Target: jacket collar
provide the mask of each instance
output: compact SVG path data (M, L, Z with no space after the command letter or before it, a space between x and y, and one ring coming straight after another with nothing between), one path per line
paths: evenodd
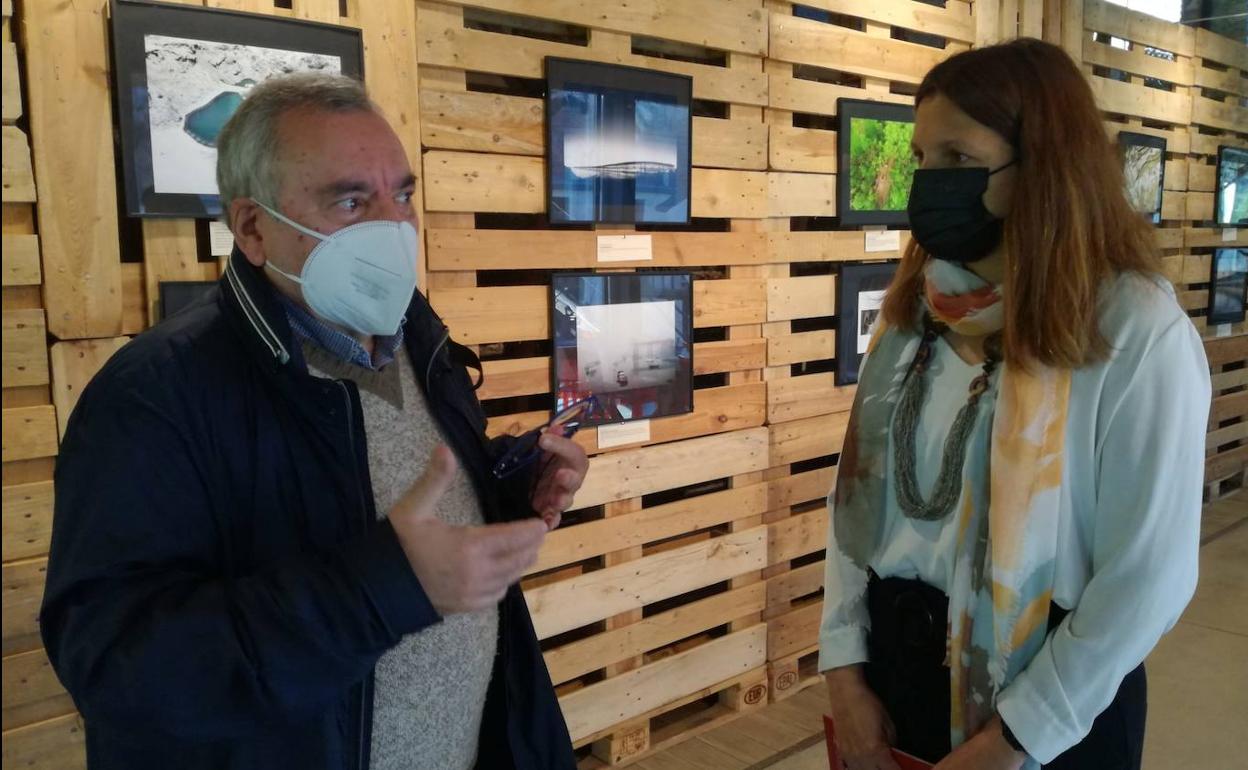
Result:
M221 281L223 302L229 315L242 330L246 338L252 341L252 346L260 356L279 366L286 366L292 359L293 337L285 312L275 296L275 292L259 268L252 266L236 245L229 258Z

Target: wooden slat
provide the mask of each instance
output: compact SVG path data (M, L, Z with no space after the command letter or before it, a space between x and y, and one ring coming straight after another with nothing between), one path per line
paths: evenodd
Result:
M835 331L827 330L767 338L768 347L767 366L780 366L803 362L825 360L835 358Z
M865 247L865 233L856 231L810 231L804 232L770 233L769 240L772 262L807 262L885 260L897 258L901 252L866 252ZM899 241L903 250L910 239L909 231L900 231Z
M792 516L769 525L768 564L779 564L823 549L826 545L828 525L830 518L825 508L820 509Z
M0 569L3 576L3 611L0 615L2 634L0 645L5 656L37 649L40 645L38 629L38 615L43 595L47 563L47 558L37 558L28 560L6 563Z
M769 129L769 161L772 169L782 171L809 172L827 174L835 173L837 164L837 137L835 131L801 128L784 125L770 124Z
M5 388L44 385L49 382L46 326L43 311L38 309L22 310L4 310L3 315L3 360L2 371L3 383Z
M292 5L293 15L297 18L325 23L337 23L339 19L339 5L338 0L293 0Z
M73 701L60 684L44 650L40 649L5 658L3 662L3 729L7 731L18 727L73 713L74 709Z
M835 277L830 275L793 278L774 279L767 281L768 307L767 321L772 322L835 315Z
M54 493L53 484L50 480L30 483L7 485L3 487L3 537L3 561L39 556L47 553L50 541Z
M1181 56L1194 56L1196 36L1192 27L1168 22L1146 13L1132 10L1104 0L1087 0L1084 6L1084 27L1091 31L1108 33L1121 38L1166 50Z
M836 203L837 187L836 176L828 174L797 173L774 171L767 175L768 189L768 217L820 216L835 216L837 212Z
M700 117L694 117L692 127L692 163L694 167L754 170L767 169L768 131L766 124L739 120L728 120Z
M37 209L44 268L44 292L50 333L63 340L118 335L122 328L122 300L114 156L107 142L101 152L101 137L112 137L112 114L105 14L107 3L28 3L24 8L26 69L30 128L34 143L34 163L43 199Z
M856 386L835 386L833 373L800 376L775 380L768 384L768 422L777 423L848 410L852 407L856 391Z
M821 602L815 602L768 621L768 657L773 661L793 656L817 643L821 616Z
M3 462L8 462L54 456L57 452L57 433L55 411L52 406L32 406L3 410L2 428L3 442L2 448Z
M436 271L495 270L544 268L555 269L593 269L601 266L597 259L597 237L624 234L630 231L508 230L431 229L427 230L429 270ZM652 260L611 263L611 267L678 267L759 264L768 262L767 239L764 233L736 232L649 232L652 248Z
M1185 92L1169 92L1141 85L1126 83L1102 77L1093 77L1088 79L1101 109L1109 112L1172 123L1185 123L1192 112L1192 98Z
M16 127L7 125L2 127L2 175L0 175L0 187L3 193L3 202L8 203L34 202L37 197L29 144L26 134Z
M550 650L544 656L553 682L557 684L592 671L680 640L728 621L761 612L765 607L766 594L764 583L754 583L735 590L690 604Z
M420 64L530 78L543 78L543 62L547 55L636 66L692 76L694 98L760 106L766 104L766 80L761 72L690 63L669 59L618 53L587 47L463 28L461 10L438 4L419 2L417 17L417 53Z
M1194 69L1194 77L1195 85L1201 87L1229 93L1243 95L1248 93L1248 85L1245 85L1245 80L1238 70L1232 70L1220 71L1198 65Z
M1086 64L1098 65L1120 70L1141 76L1155 78L1182 86L1192 85L1194 78L1192 63L1188 57L1182 57L1176 61L1172 61L1147 54L1142 48L1123 50L1105 43L1096 42L1089 36L1084 42L1083 57Z
M759 55L766 54L766 28L761 7L750 0L651 0L614 4L587 3L582 0L472 0L463 4L514 14L549 19L580 26L650 36L728 51Z
M674 487L763 470L768 466L768 429L756 428L721 435L640 449L609 453L592 458L586 482L575 498L573 508L581 508L636 497ZM706 457L716 457L713 465L706 462Z
M1237 237L1229 239L1225 239L1226 229L1222 228L1184 228L1183 233L1183 246L1190 249L1207 248L1248 247L1248 228L1235 228ZM1200 262L1204 269L1204 276L1190 282L1208 282L1210 265L1207 258Z
M752 219L768 216L768 181L772 175L760 172L694 168L692 174L690 207L692 217Z
M547 638L637 608L764 567L767 559L767 530L763 527L755 527L599 570L530 590L525 595L539 638Z
M747 279L730 279L724 280L694 281L694 327L733 326L743 324L760 323L765 319L767 311L767 298L765 282L761 280Z
M3 269L0 273L4 286L31 286L40 284L42 278L39 254L39 243L37 235L19 234L4 234L3 239Z
M816 562L782 574L766 582L768 606L784 606L787 602L816 592L823 588L825 566L824 562Z
M837 115L837 102L838 98L872 99L888 103L913 104L913 98L902 94L867 92L862 89L795 78L788 75L773 74L769 76L769 106L773 108L822 115Z
M769 56L776 60L798 64L806 64L899 82L918 83L927 72L948 55L945 51L910 43L872 36L837 26L781 14L771 14L770 19L771 31Z
M4 124L11 124L22 116L21 89L16 43L11 42L3 42L2 80L3 86L0 101L0 112Z
M128 337L54 343L51 349L53 400L57 413L59 434L63 436L71 414L84 388L112 355L127 343Z
M1248 443L1241 446L1208 458L1205 465L1206 480L1218 480L1226 478L1243 470L1248 467Z
M537 572L578 561L764 513L768 503L768 488L764 483L736 488L641 510L634 513L607 518L557 530L548 535L532 571Z
M1248 124L1248 108L1242 107L1232 101L1219 102L1196 95L1192 98L1191 113L1191 122L1200 125L1213 127L1228 131L1242 131Z
M149 325L155 325L160 319L163 311L159 306L159 283L169 281L188 281L202 279L202 272L198 259L195 220L171 219L147 219L142 222L144 253L144 275L146 296L148 302L147 315Z
M574 743L589 738L619 722L633 719L676 700L683 694L710 688L763 665L766 659L766 625L755 626L566 695L559 700Z
M970 43L975 42L975 26L968 2L949 2L945 8L910 2L882 2L864 3L859 0L803 0L802 4L840 14L857 17L896 27L900 27Z
M1196 28L1194 32L1195 36L1195 54L1203 58L1241 71L1248 70L1248 46L1243 42L1203 28Z
M68 715L32 725L5 732L3 743L3 763L5 768L21 768L25 770L86 770L85 731L80 715Z
M1234 362L1248 360L1248 335L1239 335L1237 336L1205 340L1205 350L1208 361L1211 366L1217 367Z
M1189 165L1186 160L1173 160L1166 161L1164 171L1164 181L1165 189L1169 190L1184 191L1188 189L1189 179Z
M770 457L773 467L840 453L848 423L849 412L840 412L771 426Z
M1180 130L1169 130L1139 125L1130 125L1112 122L1108 122L1104 124L1111 140L1116 141L1120 131L1126 131L1160 137L1167 140L1167 153L1184 155L1191 151L1191 138L1186 129Z
M1215 204L1214 195L1210 193L1203 193L1191 192L1186 195L1184 213L1183 217L1171 217L1163 203L1163 219L1180 218L1198 221L1212 221L1215 213Z

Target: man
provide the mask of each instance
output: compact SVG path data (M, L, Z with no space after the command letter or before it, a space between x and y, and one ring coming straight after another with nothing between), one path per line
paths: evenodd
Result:
M135 339L114 357L86 389L68 427L57 467L55 520L41 628L50 659L85 718L91 768L469 768L573 768L570 740L517 583L582 482L588 462L577 444L550 431L542 437L543 457L501 483L490 472L509 442L485 439L485 420L464 365L476 357L453 341L415 286L417 252L412 201L415 179L399 140L356 81L300 74L267 82L255 88L219 137L218 183L237 246L214 296Z

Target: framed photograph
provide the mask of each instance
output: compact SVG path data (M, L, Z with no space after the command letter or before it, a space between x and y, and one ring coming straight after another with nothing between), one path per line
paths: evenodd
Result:
M1220 225L1233 226L1248 225L1248 148L1228 146L1220 146L1218 151L1216 175L1217 179L1215 198L1215 220Z
M552 326L554 337L552 363L556 412L592 395L599 405L582 423L594 425L690 413L693 408L692 312L692 274L666 271L638 273L556 273L552 278Z
M898 264L894 263L848 263L842 266L837 286L837 318L835 383L839 386L857 383L860 363L867 350L875 324L879 316L886 290L891 283Z
M546 61L546 97L548 218L552 224L593 223L638 223L683 224L690 219L692 78L638 68L548 57Z
M159 319L163 321L190 306L197 303L217 286L217 281L161 281L158 286L159 296Z
M1245 318L1245 304L1248 297L1248 249L1240 248L1225 248L1216 250L1213 257L1210 283L1208 313L1208 325L1214 325L1243 322Z
M1133 208L1155 224L1160 222L1164 184L1166 139L1133 132L1123 131L1118 134L1118 145L1125 181L1127 197Z
M913 174L918 165L911 148L914 126L914 110L911 106L842 98L838 102L838 137L837 212L841 225L888 225L903 226L908 223L907 207Z
M112 47L126 210L131 217L219 217L222 208L216 183L216 138L252 86L274 76L306 71L342 74L363 79L363 40L358 29L237 12L133 0L112 0Z

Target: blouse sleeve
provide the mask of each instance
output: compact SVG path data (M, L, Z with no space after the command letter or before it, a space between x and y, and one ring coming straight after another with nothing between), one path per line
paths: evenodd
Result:
M869 619L866 603L867 573L843 553L838 545L834 526L829 525L825 565L824 594L822 616L819 638L819 671L825 671L868 661L867 642ZM828 496L828 513L833 514L835 491Z
M1142 663L1164 633L1176 623L1196 588L1206 426L1210 401L1210 380L1202 343L1190 322L1184 317L1168 327L1140 357L1137 365L1104 384L1122 394L1116 407L1098 427L1096 494L1087 513L1094 516L1091 541L1092 577L1073 611L1064 619L1032 661L998 696L998 711L1031 757L1045 764L1087 736L1096 717L1110 704L1125 676Z

